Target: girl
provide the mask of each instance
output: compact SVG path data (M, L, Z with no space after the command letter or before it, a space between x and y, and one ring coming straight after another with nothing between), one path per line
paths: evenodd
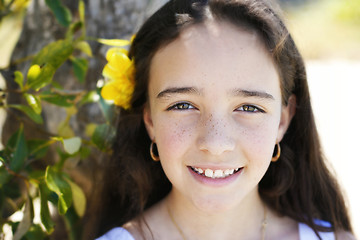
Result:
M312 111L303 60L285 26L267 0L171 0L146 21L137 34L130 49L129 58L133 60L135 71L126 71L129 78L134 77L134 92L130 83L119 96L124 101L114 101L123 108L119 119L117 133L112 160L108 163L102 183L101 206L98 211L100 235L111 229L99 239L299 239L354 239L346 207L338 184L327 168L322 155ZM130 60L126 69L132 69ZM128 94L130 101L121 94Z

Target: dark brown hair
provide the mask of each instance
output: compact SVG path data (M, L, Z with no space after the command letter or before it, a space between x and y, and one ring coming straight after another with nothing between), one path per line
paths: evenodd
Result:
M149 153L150 140L147 134L142 117L144 107L147 102L147 88L149 80L149 71L152 58L159 49L176 39L184 28L205 22L211 17L219 21L225 21L249 31L255 31L261 39L271 55L280 75L282 97L284 105L293 93L296 97L296 113L281 143L282 153L278 162L272 163L259 185L259 192L262 199L274 210L280 214L288 216L297 221L306 223L316 231L325 230L339 230L352 231L347 211L342 194L336 180L329 171L322 155L321 148L312 110L303 60L292 38L281 19L266 0L171 0L147 20L137 34L130 50L130 57L134 59L136 72L135 76L136 84L130 111L121 111L117 125L117 136L113 148L113 156L107 163L101 184L100 199L101 208L96 212L99 219L99 235L115 226L120 226L140 215L146 209L166 196L172 187L162 170L161 165L151 160ZM325 229L315 223L314 219L326 220L332 224L331 228Z

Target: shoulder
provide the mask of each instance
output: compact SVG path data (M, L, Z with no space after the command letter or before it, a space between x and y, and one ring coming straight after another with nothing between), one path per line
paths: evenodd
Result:
M117 227L112 229L102 236L95 240L138 240L151 239L153 238L153 234L157 235L157 231L164 225L163 221L162 223L157 222L158 218L159 219L155 213L159 212L157 206L154 206L150 209L146 210L142 217L138 217L126 223L121 227Z
M105 234L99 238L95 239L98 240L134 240L134 238L125 228L119 227L117 227L112 229Z
M319 232L321 239L326 240L333 240L337 239L346 240L356 240L356 239L352 233L345 231L336 231L335 233L333 232ZM318 238L314 230L304 223L299 223L299 232L300 240L308 240L312 239L317 240ZM319 220L315 220L315 224L326 227L330 227L332 225L328 222Z
M300 240L315 240L319 239L317 236L315 231L305 223L299 223L299 236ZM321 239L326 240L335 240L335 234L332 232L319 232ZM332 225L329 223L324 221L320 221L316 220L315 223L318 225L326 227L330 227Z

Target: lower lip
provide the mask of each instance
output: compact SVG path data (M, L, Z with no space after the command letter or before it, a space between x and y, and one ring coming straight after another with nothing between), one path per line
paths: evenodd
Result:
M191 175L199 182L206 185L216 187L221 187L229 184L233 182L239 177L243 170L243 168L242 168L237 172L236 173L224 178L209 178L199 174L195 172L190 168L192 167L188 167L188 169Z

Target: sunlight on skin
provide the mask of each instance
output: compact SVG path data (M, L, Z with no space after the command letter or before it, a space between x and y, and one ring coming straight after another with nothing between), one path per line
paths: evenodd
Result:
M237 238L245 234L248 239L259 239L258 225L260 227L264 217L263 204L260 199L256 186L265 173L271 161L275 144L281 140L292 117L291 104L282 105L279 77L271 58L256 34L247 32L225 22L208 21L204 24L193 26L185 30L177 39L158 51L153 58L150 71L149 94L149 107L144 110L144 121L150 137L157 145L162 167L173 186L172 190L168 196L161 204L168 204L180 225L185 225L185 234L198 239L220 238L224 239ZM287 230L297 236L297 224L293 221L273 216L272 223L277 226L283 225L283 221L290 224L284 230L268 233L277 236ZM211 178L213 171L218 173L232 168L237 173L225 178ZM205 171L205 177L193 172L197 167ZM217 226L222 231L212 232L206 226ZM150 228L156 229L151 220L154 216L148 216ZM237 227L236 235L230 230Z

